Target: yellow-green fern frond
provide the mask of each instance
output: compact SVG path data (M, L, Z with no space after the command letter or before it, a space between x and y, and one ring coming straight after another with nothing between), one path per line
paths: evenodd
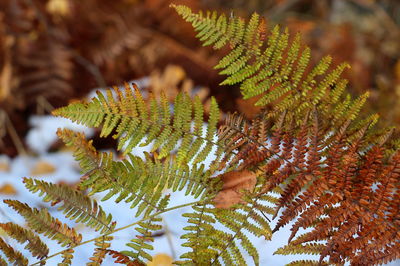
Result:
M39 210L35 208L34 209L30 208L28 204L22 203L16 200L5 200L3 201L15 210L24 217L29 227L38 233L44 235L50 239L55 240L62 246L73 246L80 243L82 239L82 235L77 233L74 229L69 227L50 215L47 209L43 209Z
M111 183L105 184L109 191L102 199L106 200L117 194L118 194L116 201L117 203L123 200L128 203L131 203L131 208L138 207L136 217L143 212L146 216L153 210L162 211L157 206L163 198L163 190L169 188L174 191L179 190L186 190L186 194L190 194L198 198L207 188L207 181L210 177L210 173L204 170L204 166L191 168L190 170L188 166L180 167L170 161L153 161L150 159L144 161L139 157L130 155L128 161L127 159L120 162L112 162L112 173L115 173L115 183ZM100 184L107 181L101 180ZM120 188L124 188L122 191Z
M325 246L324 244L308 243L310 244L303 244L305 245L300 244L296 245L290 244L280 248L276 251L275 250L274 254L285 255L306 254L313 255L318 255L324 250Z
M214 49L219 49L227 45L231 50L215 67L222 70L220 74L229 76L221 83L229 85L239 83L242 94L245 99L257 96L261 96L256 105L263 106L273 103L273 111L269 114L275 116L288 109L304 115L310 108L321 103L327 108L326 103L334 106L344 91L347 81L341 78L341 73L350 66L345 63L341 64L334 68L330 69L332 58L328 56L322 58L316 66L309 68L311 55L309 47L303 47L299 33L292 39L287 29L281 30L279 26L275 26L267 37L265 34L266 30L265 20L255 13L251 17L247 23L241 18L234 16L228 18L223 14L219 15L214 12L200 13L193 13L190 8L180 5L171 5L185 20L193 25L194 29L198 33L197 37L206 45L214 45Z
M156 217L143 222L139 223L135 229L139 234L128 243L126 245L135 251L122 251L121 253L132 258L136 260L142 261L152 261L152 256L148 252L148 250L153 250L152 244L154 241L153 233L162 229L162 227L160 223L162 219L157 217Z
M186 164L177 164L170 158L163 160L152 158L148 153L145 160L129 153L128 158L118 161L114 161L112 153L97 152L86 138L83 133L75 132L65 129L58 132L59 136L65 141L67 145L74 148L74 156L79 161L85 175L82 179L79 186L82 188L91 188L89 195L103 191L109 192L103 196L102 200L107 200L118 194L116 202L124 201L131 204L131 208L138 207L136 215L143 213L148 214L153 210L157 210L157 205L162 198L164 189L180 190L185 190L186 194L192 195L196 198L202 195L211 186L210 179L212 172L205 169L202 163L199 167L195 164L190 166ZM215 129L210 129L209 132L214 132ZM211 151L204 153L205 157ZM195 139L195 144L200 142ZM200 127L200 122L199 124L194 127ZM193 151L192 148L189 153Z
M24 178L24 182L27 189L34 193L39 191L39 195L42 196L45 202L50 202L53 206L62 203L58 208L58 210L63 212L66 218L73 220L78 223L83 223L87 226L92 228L101 233L112 232L116 224L116 223L112 221L111 213L107 215L94 199L92 199L81 192L73 189L67 185L61 184L53 184L40 180L28 178Z
M161 217L153 216L145 221L139 222L137 227L135 229L139 234L133 239L128 243L126 245L135 251L122 251L121 253L132 258L136 261L143 262L143 258L145 260L152 261L152 256L145 250L153 250L153 246L151 244L154 240L153 233L162 229L160 222L162 221ZM169 196L162 198L159 204L158 209L162 210L166 208L168 204L169 200Z
M187 233L180 237L187 240L182 246L189 247L193 250L186 253L181 256L181 259L190 259L187 261L181 261L180 264L194 263L200 265L204 265L211 264L214 258L220 254L223 254L223 259L226 264L234 265L234 260L232 257L230 252L226 252L225 248L227 243L232 240L232 235L221 230L216 229L215 226L216 220L212 212L214 208L204 206L197 206L193 207L194 212L186 213L183 216L188 218L189 225L183 228ZM243 257L242 257L235 252L239 260L244 261ZM220 265L219 261L215 261L216 265ZM231 252L234 250L230 249Z
M218 209L206 203L202 205L192 207L194 212L184 214L183 216L188 218L189 225L183 229L189 231L180 238L187 239L183 246L192 248L192 250L182 255L181 259L189 259L189 261L180 261L180 264L192 263L203 265L214 264L219 265L223 264L228 265L245 265L246 261L243 255L246 253L251 256L255 265L259 265L259 254L256 246L248 238L249 234L267 239L271 239L272 233L266 213L268 214L271 210L261 202L267 198L253 198L249 196L244 198L244 203L235 205L235 208L225 209ZM222 225L225 229L219 229Z
M16 250L5 242L1 237L0 239L0 250L2 250L9 262L13 263L15 264L13 265L24 266L28 265L28 261L27 258L22 255L22 253ZM5 263L1 265L7 265L7 262L6 264L2 258L0 261L2 264L3 262Z
M202 162L209 153L214 145L212 141L216 131L216 125L219 119L219 111L215 99L211 100L209 121L203 121L203 110L199 97L192 100L185 94L179 94L175 101L173 115L170 111L170 105L165 97L161 95L161 103L151 96L146 103L135 84L133 90L126 83L124 94L119 88L114 87L115 98L112 90L106 90L107 98L100 92L88 103L80 102L55 110L54 115L68 118L75 122L91 127L97 127L102 126L101 136L105 137L114 132L113 137L119 139L118 150L124 150L124 154L130 153L135 146L142 145L147 145L153 142L152 151L159 150L158 158L167 157L175 148L179 149L176 160L180 163L187 163L194 159L194 163ZM202 122L208 122L207 136L203 137ZM192 149L192 145L200 149L195 152L186 152Z
M49 254L49 249L45 243L41 240L39 236L38 236L30 230L24 228L16 224L10 222L8 223L4 223L0 224L0 226L7 234L9 236L13 238L22 244L28 242L24 248L30 251L33 256L39 259L45 258Z
M93 146L91 140L87 140L85 135L81 132L77 132L67 129L58 129L57 134L64 142L67 146L73 148L73 155L80 165L83 176L79 185L80 189L83 190L91 188L91 194L92 194L106 190L111 184L117 182L112 172L113 157L112 153L102 152L98 152ZM121 186L119 190L129 194L132 191L126 191L125 187Z

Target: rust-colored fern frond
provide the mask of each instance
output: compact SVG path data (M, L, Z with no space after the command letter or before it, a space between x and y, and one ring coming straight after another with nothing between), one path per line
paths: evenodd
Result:
M20 50L16 57L18 69L19 81L18 89L16 93L21 94L20 98L28 102L25 104L36 104L38 96L48 99L60 99L72 94L71 80L73 75L72 53L63 43L56 38L51 36L45 36L42 41L33 43L29 49L23 46Z
M306 193L310 194L314 185L310 186L298 199L296 203L303 206L305 210L301 213L292 228L292 235L289 241L295 236L299 228L312 228L312 230L292 241L288 246L289 249L294 245L309 243L325 239L326 243L320 254L320 260L327 256L332 263L342 263L347 260L354 265L379 264L397 256L395 251L393 254L393 249L399 242L399 222L398 201L400 174L400 153L395 154L387 163L382 163L383 151L382 147L374 147L366 156L358 159L361 163L355 164L353 159L348 157L337 164L334 168L329 166L323 169L322 178L327 180L328 191L311 201ZM280 218L280 222L284 222L290 217L288 213L294 209L289 207ZM327 175L329 168L337 173ZM310 202L309 206L304 205L305 201Z
M302 253L319 254L320 261L314 261L315 264L327 262L337 264L349 262L353 265L364 265L367 261L377 264L397 258L393 251L399 240L399 226L400 156L399 152L387 157L385 148L380 145L371 146L365 154L360 152L365 146L369 125L356 129L350 120L344 122L338 130L325 133L321 129L317 111L306 116L300 126L295 126L289 114L282 114L271 131L265 129L266 120L261 116L251 122L246 121L239 115L230 115L220 128L219 135L221 142L225 144L229 153L224 156L225 165L242 169L254 168L263 171L264 185L258 195L269 192L278 187L282 188L279 199L275 204L275 216L280 215L273 233L293 220L289 245L277 251L277 254ZM311 231L295 239L299 230L311 228ZM352 138L352 143L348 143L348 138ZM321 239L327 243L321 244ZM283 209L281 215L279 209Z

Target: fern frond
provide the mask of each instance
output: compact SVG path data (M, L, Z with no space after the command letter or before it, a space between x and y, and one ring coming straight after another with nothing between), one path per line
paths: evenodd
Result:
M102 200L107 200L118 194L116 202L124 201L131 204L131 208L138 207L136 215L137 216L144 212L145 216L153 210L157 209L157 205L162 198L163 190L167 188L172 189L173 191L185 189L186 193L192 195L196 198L206 193L204 193L210 186L210 180L211 172L205 170L204 166L192 165L190 169L186 164L176 165L171 159L161 160L147 156L146 161L139 157L129 154L127 159L120 161L114 161L112 153L98 152L91 145L91 141L87 141L84 134L65 129L57 132L68 145L74 147L74 153L76 158L82 166L86 175L81 181L80 188L90 188L91 190L89 195L103 191L109 192L103 196Z
M0 248L6 256L9 262L13 263L16 265L20 266L24 266L28 265L28 259L22 255L23 254L16 250L5 242L4 241L1 237L0 239ZM3 264L6 265L8 264Z
M35 234L31 231L20 226L16 224L10 222L8 223L4 223L0 224L0 226L7 234L9 236L15 239L20 243L23 244L26 242L28 242L24 248L30 251L33 256L39 258L37 259L42 259L46 257L49 253L49 249L45 243L40 239L40 237Z
M66 146L73 148L73 155L76 161L78 161L82 172L85 176L92 178L85 178L96 182L96 177L98 178L106 176L107 170L108 165L105 163L109 161L107 159L108 153L98 153L96 149L92 146L92 141L87 141L85 135L68 129L57 129L57 136L64 142ZM87 189L90 183L84 181L80 183L80 187L82 190Z
M274 252L274 256L276 254L282 255L301 254L319 255L321 253L325 246L324 244L320 244L310 243L304 245L298 244L300 245L294 245L290 244L278 249L278 250Z
M221 254L222 260L227 264L235 264L235 262L243 262L244 260L237 248L236 244L232 244L232 248L228 249L227 245L232 239L233 235L229 233L219 230L214 227L216 220L213 214L213 208L206 207L206 205L193 207L194 212L182 215L189 218L187 222L194 225L185 226L183 230L190 231L180 237L188 240L182 246L190 247L192 251L186 253L181 256L182 259L189 259L189 261L184 261L180 263L193 263L203 265L210 264L214 261L215 264L220 265L219 261L214 259Z
M39 192L39 196L43 196L43 200L46 202L50 202L53 206L62 202L62 205L58 207L58 210L62 211L66 217L78 223L81 222L101 233L112 232L113 228L115 227L116 223L112 221L111 213L107 215L94 199L92 199L81 192L73 189L66 185L62 184L53 184L40 180L28 178L24 178L23 182L24 182L27 189L34 193Z
M283 189L278 200L274 201L275 210L268 212L275 216L280 208L284 208L274 232L294 219L288 251L301 254L307 250L320 256L321 263L325 257L329 257L329 263L340 264L347 260L352 263L352 259L358 258L357 254L364 254L369 257L378 245L383 251L398 241L396 234L398 210L395 199L399 182L398 162L400 155L396 152L387 163L383 163L384 151L383 146L370 146L366 154L358 152L365 146L365 140L370 124L365 123L353 125L350 116L338 130L326 132L321 124L318 112L314 108L314 113L304 117L301 127L293 127L293 116L284 113L278 120L270 133L266 133L265 126L266 121L262 116L249 123L239 116L231 115L221 127L219 143L226 146L228 151L232 153L224 158L225 163L247 167L253 167L263 173L263 177L259 182L255 192L257 196L263 195L278 187ZM300 238L292 240L300 228L309 228L312 230ZM328 244L318 245L318 249L312 249L320 239ZM380 202L376 206L373 202ZM388 254L386 250L381 254ZM376 207L381 204L385 206ZM348 143L349 138L352 142Z
M256 199L249 196L244 198L247 203L241 204L237 204L235 209L217 209L213 208L206 203L204 205L192 207L194 212L184 214L183 216L188 218L189 225L183 229L189 232L180 237L187 240L183 246L189 247L193 250L186 253L181 256L182 259L187 259L198 264L224 264L229 265L233 264L238 265L246 264L241 247L252 257L255 265L259 265L259 256L257 248L248 238L249 233L257 237L263 237L266 239L270 239L272 235L272 231L269 225L269 220L260 213L265 210L265 206ZM225 227L225 231L218 229L217 223ZM182 264L186 264L183 260Z
M82 239L82 235L77 233L74 229L69 227L50 215L47 209L43 209L39 210L35 208L34 209L30 208L28 204L24 204L16 200L5 200L3 201L15 210L24 217L30 228L31 228L38 233L43 234L50 239L55 240L62 246L73 246L80 243Z
M73 255L75 251L73 248L71 248L62 252L61 256L63 260L62 261L61 263L58 263L58 266L70 266L72 263Z
M115 259L114 263L124 264L128 266L142 266L145 265L137 260L132 260L127 256L119 252L112 250L106 250L105 252L110 255Z
M261 96L256 105L263 106L275 102L274 111L269 114L276 116L285 110L290 109L302 114L314 106L322 102L332 104L336 101L342 93L347 82L339 77L349 65L345 63L328 72L332 60L329 56L322 58L318 64L306 75L305 71L310 65L310 51L308 47L302 48L299 33L290 41L288 29L281 31L278 25L271 30L270 35L265 37L265 21L257 13L253 14L247 24L243 19L234 16L228 19L224 14L219 15L214 12L205 14L203 12L195 13L188 7L180 5L171 5L183 19L190 23L198 34L197 36L204 45L214 45L214 49L219 49L228 45L232 51L219 62L216 68L223 69L220 73L228 76L221 84L233 84L240 83L240 89L245 99L256 96ZM338 87L331 91L331 87Z
M128 243L126 245L132 248L135 251L122 251L121 253L130 257L138 261L143 261L143 259L148 261L152 261L152 255L148 254L146 250L153 250L152 242L154 242L154 238L151 233L162 229L161 223L162 219L158 217L154 217L144 222L140 222L135 229L140 235L138 235L134 238Z
M95 245L96 247L92 257L90 257L91 262L87 263L87 266L100 266L105 258L105 257L107 253L107 249L112 245L109 242L113 240L113 236L104 236L100 237L95 240Z
M343 181L339 183L339 179L334 181L331 173L331 180L327 183L332 194L325 194L315 199L314 204L302 212L293 226L291 239L300 227L312 227L311 231L292 243L299 244L317 240L326 239L327 243L325 248L320 252L320 260L329 255L329 260L333 263L342 263L344 259L348 259L353 264L361 258L372 258L375 250L381 250L382 254L386 254L392 245L399 241L397 234L398 228L395 221L398 217L398 206L394 208L391 202L395 199L399 184L400 176L398 171L399 155L395 155L387 165L382 164L383 150L376 146L367 155L364 163L359 170L349 159L355 155L346 156L346 165L342 165L343 172L334 167ZM372 187L379 181L377 190ZM299 197L298 203L307 198ZM326 218L319 219L323 214ZM340 205L336 207L332 207L336 204ZM330 207L329 212L325 210ZM342 155L337 155L339 159Z
M195 153L179 152L177 156L178 163L187 163L194 159L194 163L202 162L209 153L214 145L213 140L216 130L216 125L219 119L219 112L215 99L211 99L210 116L206 136L202 136L202 129L199 125L203 116L203 111L200 100L196 98L193 102L186 94L178 94L174 105L173 120L169 104L165 96L161 96L160 103L151 95L148 106L134 83L134 91L125 83L125 94L118 88L114 86L114 93L118 96L116 100L111 90L107 90L107 98L100 92L88 103L73 103L68 106L55 110L54 115L68 118L75 122L91 127L98 127L102 125L101 136L105 137L115 131L113 137L119 139L118 150L124 150L124 154L130 153L135 146L142 145L147 145L154 141L152 151L160 150L158 157L163 158L170 154L173 149L185 151L190 150L192 144L199 147L199 151ZM191 122L196 125L192 129ZM177 142L182 139L181 144ZM205 143L204 147L200 147Z

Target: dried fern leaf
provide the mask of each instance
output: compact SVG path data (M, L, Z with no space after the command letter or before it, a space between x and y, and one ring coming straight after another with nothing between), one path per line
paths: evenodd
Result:
M1 237L0 239L0 248L6 256L9 262L19 266L24 266L28 265L28 259L25 257L20 252L16 250L5 242L4 241ZM3 258L2 260L1 258L1 262L4 262ZM6 265L8 264L3 264Z
M10 222L8 223L4 223L0 224L0 227L11 237L15 239L22 244L28 242L24 248L30 251L33 256L39 259L45 258L49 254L49 249L45 243L40 239L40 237L35 234L31 231L20 226L16 224Z
M58 263L58 266L67 266L72 265L73 253L74 255L75 250L72 248L63 251L61 255L63 260L62 261L61 263Z

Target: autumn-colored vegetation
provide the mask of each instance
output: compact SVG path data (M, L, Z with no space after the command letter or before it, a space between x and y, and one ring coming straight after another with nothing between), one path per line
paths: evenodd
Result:
M250 261L260 265L259 246L249 240L249 234L270 241L274 233L291 223L287 245L276 250L275 254L313 254L314 260L299 259L288 265L378 265L400 259L400 143L396 129L400 114L393 104L398 98L398 23L393 6L384 1L289 1L283 0L249 1L238 10L223 12L226 6L235 7L240 1L154 1L118 1L17 0L2 4L2 62L0 102L4 119L4 153L15 154L14 149L26 149L20 137L25 134L27 117L21 114L37 108L97 130L97 138L107 139L117 153L102 150L82 133L60 128L56 134L71 150L81 169L81 180L74 186L33 178L24 178L23 183L30 192L39 194L50 207L37 208L16 199L3 201L25 219L26 227L12 222L0 224L7 235L21 244L41 264L60 254L61 265L70 265L76 249L87 243L96 243L88 265L100 265L108 255L118 264L141 265L155 259L150 254L155 235L163 227L161 214L185 207L192 208L182 215L187 219L182 238L188 251L173 263L187 265L244 265ZM379 34L383 49L373 45L381 28L354 34L357 22L331 25L332 21L344 19L337 14L352 7L360 20L364 13L373 14L387 27ZM99 198L103 201L124 202L132 208L132 224L120 226L117 218L102 209ZM131 82L102 91L98 90L92 99L67 101L96 86L100 87L145 76L149 78L145 87ZM0 238L0 248L10 264L27 265L29 258ZM95 238L87 239L73 227L54 217L49 208L54 206L67 218L98 233ZM126 244L127 250L112 250L113 234L132 227L136 232ZM173 206L173 194L180 190L193 201ZM43 236L56 241L60 247L60 252L51 254ZM150 146L140 157L135 154L136 148ZM223 11L200 11L206 5ZM380 101L389 90L393 96ZM305 13L315 20L305 18L300 15ZM21 129L13 124L21 120Z

